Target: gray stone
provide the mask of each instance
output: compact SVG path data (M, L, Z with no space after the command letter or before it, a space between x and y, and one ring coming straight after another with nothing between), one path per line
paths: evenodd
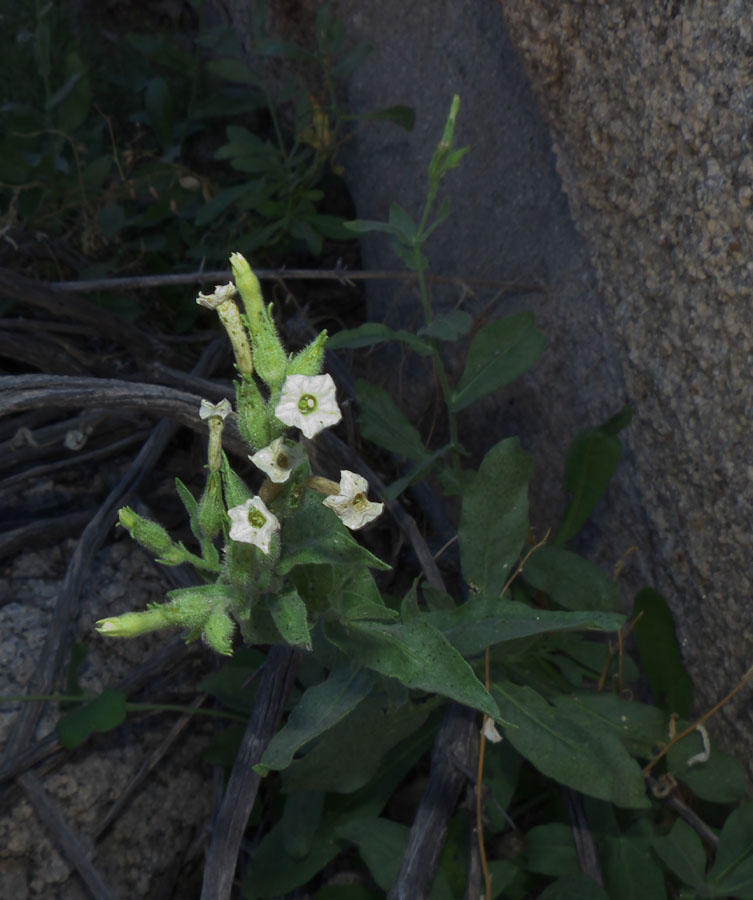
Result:
M533 373L504 391L464 423L463 435L477 450L506 435L518 432L539 463L532 505L539 532L557 521L563 451L578 429L601 422L628 400L637 411L618 476L581 546L610 569L634 546L622 576L627 601L640 586L657 586L675 611L685 657L698 688L697 709L702 712L734 686L749 663L752 633L749 606L753 467L746 454L751 420L750 358L753 311L750 303L753 170L748 123L751 117L751 17L742 2L590 4L557 0L522 0L367 4L339 0L331 4L353 40L369 40L375 51L351 79L348 96L354 113L405 102L417 110L417 129L409 135L378 123L361 129L344 163L360 218L385 218L393 199L418 216L426 183L426 170L454 93L462 95L457 143L471 145L471 153L443 185L452 203L451 220L437 232L428 253L434 272L507 281L538 279L546 288L541 294L441 291L436 301L497 315L520 308L533 309L552 343ZM389 282L369 292L370 317L409 325L419 320L415 291ZM737 702L723 711L722 737L741 754L753 733L750 717ZM427 409L426 396L417 396L410 369L394 365L392 390L408 411ZM396 259L378 235L365 242L364 261L371 269L396 268ZM306 34L310 4L302 3L287 26Z
M753 205L751 137L753 24L748 3L589 4L575 2L506 0L504 8L509 30L522 55L557 142L558 168L579 230L587 244L606 303L606 324L618 343L628 393L635 401L638 415L629 435L635 458L635 488L647 515L655 579L674 609L685 656L697 687L697 710L707 709L734 687L751 662L751 574L753 475L749 452L753 393L750 360L753 337L753 308L751 304ZM721 712L726 738L748 762L752 729L749 705L739 698Z

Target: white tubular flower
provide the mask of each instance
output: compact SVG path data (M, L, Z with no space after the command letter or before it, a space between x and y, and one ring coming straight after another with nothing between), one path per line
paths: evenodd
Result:
M383 504L370 502L367 498L368 484L365 478L347 470L342 470L338 494L326 497L323 501L324 505L333 510L349 529L354 530L361 528L379 516L383 510Z
M216 287L214 292L210 294L198 293L196 303L210 310L215 310L227 301L233 299L237 293L235 285L231 282L227 284Z
M294 445L285 444L284 439L280 436L268 446L249 456L250 460L267 475L272 482L283 483L287 481L292 471L302 463L305 457L305 450L301 442Z
M199 412L199 416L203 420L218 416L223 420L232 412L232 407L229 401L226 399L221 400L218 404L214 404L205 399L202 399Z
M259 497L254 497L235 507L228 510L232 523L229 535L232 540L257 545L265 554L269 554L271 539L279 533L280 523L276 516L270 512Z
M285 380L280 399L275 409L275 416L284 424L299 428L306 438L312 438L320 431L341 421L342 415L337 404L334 380L328 375L313 376L297 375L290 375Z

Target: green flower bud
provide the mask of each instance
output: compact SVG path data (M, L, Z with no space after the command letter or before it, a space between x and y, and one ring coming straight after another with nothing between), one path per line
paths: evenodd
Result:
M143 612L132 612L113 617L101 619L96 622L96 629L105 636L126 638L133 637L174 625L175 623L164 606L156 606Z
M290 360L287 369L287 375L296 375L315 376L321 373L324 361L324 353L327 336L326 330L320 333L316 338Z
M225 609L217 609L208 618L202 630L202 636L206 643L219 653L224 655L231 656L233 652L232 639L236 624Z
M156 555L158 559L169 564L177 564L184 561L185 551L181 546L172 540L166 530L158 524L142 517L128 507L124 507L119 512L119 523L127 529L133 539Z
M255 382L251 379L243 379L241 383L236 383L236 393L238 413L237 417L239 430L244 439L255 450L261 449L270 443L270 439L267 406Z
M200 529L205 536L211 540L221 533L227 518L224 505L222 486L222 480L219 472L210 471L205 489L199 502L198 511L198 520Z
M266 307L262 297L260 284L245 258L239 253L232 253L230 259L236 285L243 301L246 312L246 324L251 337L255 367L260 378L272 389L278 388L284 380L287 367L287 358L278 334L271 314L272 306Z

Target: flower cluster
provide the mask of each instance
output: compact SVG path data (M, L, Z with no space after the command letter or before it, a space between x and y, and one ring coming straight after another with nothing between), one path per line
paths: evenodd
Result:
M120 511L120 522L132 536L167 565L191 564L202 573L204 584L171 592L170 602L139 612L99 620L100 633L118 637L132 636L168 626L187 628L192 636L200 636L219 653L232 654L233 636L238 625L248 642L268 642L269 630L259 632L251 611L258 609L259 621L271 615L273 632L289 643L310 648L309 608L292 582L287 581L278 564L282 553L283 519L299 515L305 542L308 507L301 504L303 490L324 494L323 503L350 529L362 528L381 514L384 505L367 500L368 483L362 476L342 470L340 483L310 475L305 441L288 439L287 430L296 427L307 440L342 420L333 379L322 372L326 331L295 355L288 355L277 332L271 306L263 302L259 282L244 258L237 253L230 256L235 282L220 286L211 294L198 294L197 303L217 313L231 341L237 371L235 411L227 398L215 404L203 399L198 413L209 429L207 480L198 501L180 481L176 484L188 512L199 554L172 539L165 529L126 508ZM222 449L223 430L236 427L253 452L248 457L266 477L256 496L235 472Z

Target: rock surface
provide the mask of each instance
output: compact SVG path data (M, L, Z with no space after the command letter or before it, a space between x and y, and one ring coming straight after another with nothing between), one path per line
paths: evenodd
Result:
M753 107L753 21L746 3L585 4L573 2L505 0L503 7L510 32L524 60L555 137L558 167L578 229L586 241L606 304L606 322L617 340L628 392L638 411L630 436L636 459L636 488L649 518L657 582L673 606L686 658L697 686L697 707L701 710L727 694L750 664L753 641L750 606L753 535L753 471L749 452L753 402L751 287L753 283L753 153L750 124ZM728 729L737 731L737 752L747 761L753 729L749 702L738 700L722 712Z
M48 795L92 852L93 863L115 896L159 897L161 877L174 886L179 868L185 871L190 847L206 826L210 809L209 768L201 764L201 754L210 739L204 725L194 722L169 749L100 840L92 838L96 828L148 756L166 736L176 716L162 713L158 717L132 717L116 730L93 737L49 774L38 774ZM132 671L151 652L164 645L164 637L149 636L132 642L108 642L92 633L92 623L104 614L130 610L135 595L142 602L161 602L165 593L157 566L128 539L104 547L98 556L83 594L76 634L91 650L80 672L83 691L98 692ZM2 632L0 694L7 696L22 694L35 669L65 568L76 544L69 540L62 546L41 552L27 552L0 566L0 628ZM77 900L90 895L16 786L7 787L0 822L0 898ZM187 705L194 701L197 672L191 669L177 685L168 674L164 686ZM4 746L17 712L5 703L0 711L0 752ZM52 706L37 728L39 740L52 731L59 714ZM196 884L175 896L198 896ZM200 879L201 853L193 863Z
M462 304L474 314L491 305L493 317L517 308L532 308L552 344L536 369L463 424L465 437L480 446L517 432L538 461L533 514L539 528L556 522L563 452L578 429L598 424L628 401L637 412L617 479L582 546L609 568L635 545L623 577L626 599L645 584L660 588L674 610L687 663L698 687L697 709L704 710L732 688L748 666L753 637L749 610L753 466L748 461L751 403L753 172L749 127L753 97L751 70L751 18L743 2L592 4L554 0L524 0L365 4L339 0L330 9L344 20L350 39L371 41L375 51L349 81L350 108L357 113L404 102L417 110L417 128L409 135L379 124L360 129L345 167L360 218L386 218L390 201L397 200L417 216L424 196L425 172L454 92L462 96L457 141L472 151L444 183L452 204L450 221L438 231L428 251L433 271L505 281L537 279L547 287L543 294L442 291L438 304ZM408 326L417 318L417 299L410 289L392 283L370 292L371 315ZM753 731L752 719L739 699L724 710L717 733L745 759ZM385 241L376 236L365 247L365 263L373 269L398 267ZM312 3L302 2L288 10L288 31L305 33ZM413 388L409 370L395 365L394 391L408 409Z

